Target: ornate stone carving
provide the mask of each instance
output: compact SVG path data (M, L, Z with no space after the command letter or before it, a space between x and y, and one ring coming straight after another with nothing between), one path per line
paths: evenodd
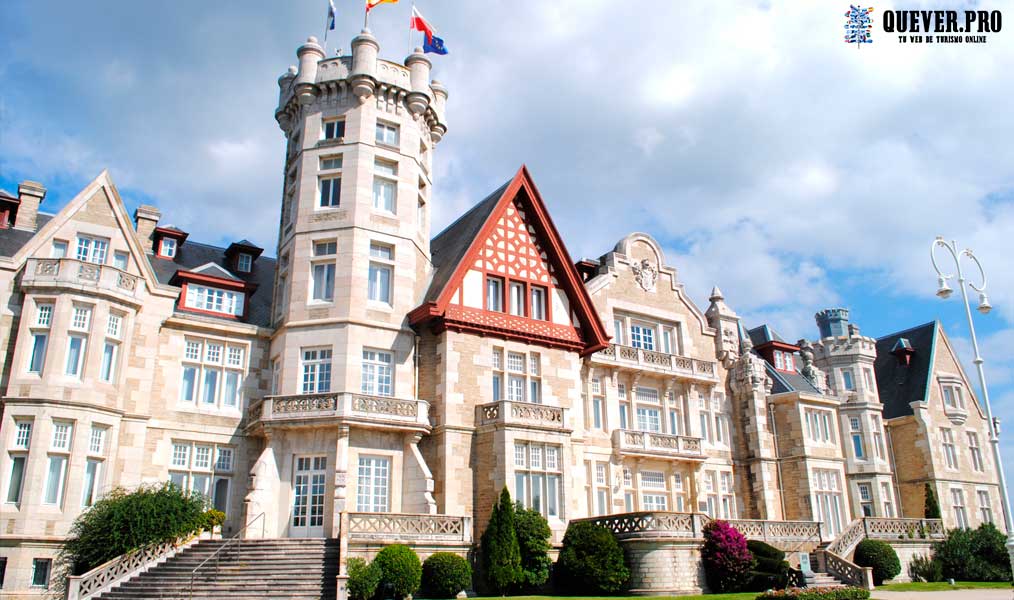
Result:
M658 270L648 259L644 259L638 263L632 263L631 268L634 273L635 279L642 289L649 292L655 291L658 275Z
M812 345L808 340L802 339L797 343L800 348L800 356L803 364L801 368L801 374L816 388L822 393L826 391L826 378L823 372L814 365L814 354Z

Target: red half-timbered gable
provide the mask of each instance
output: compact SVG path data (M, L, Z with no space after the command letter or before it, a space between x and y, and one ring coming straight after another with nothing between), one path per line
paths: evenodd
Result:
M453 264L439 265L440 257L433 257L438 268L453 270L448 277L438 278L425 303L410 314L410 323L418 326L425 323L439 331L447 329L469 331L573 350L586 354L607 346L608 338L578 273L569 257L526 168L522 167L498 197L487 199L490 205L475 207L489 212L480 216L481 227L466 232L455 230L457 223L440 235L472 235L463 254L453 257Z

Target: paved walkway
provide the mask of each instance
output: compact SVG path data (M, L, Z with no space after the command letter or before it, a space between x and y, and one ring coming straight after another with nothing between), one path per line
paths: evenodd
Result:
M967 589L963 590L924 592L903 592L873 591L871 597L876 600L1014 600L1014 589Z

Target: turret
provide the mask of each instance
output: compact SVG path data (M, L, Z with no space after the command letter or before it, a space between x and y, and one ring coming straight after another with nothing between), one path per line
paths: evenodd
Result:
M430 72L433 64L425 57L422 48L417 47L412 54L405 58L405 65L410 69L410 79L411 91L407 97L408 108L415 115L423 114L430 103Z
M379 44L368 29L364 28L359 35L352 40L352 67L350 81L353 93L361 103L376 92L377 79L377 62L379 51Z
M296 51L299 59L299 67L295 82L295 92L300 104L308 104L313 102L317 95L317 89L316 85L318 62L325 57L323 48L317 43L317 39L312 36Z

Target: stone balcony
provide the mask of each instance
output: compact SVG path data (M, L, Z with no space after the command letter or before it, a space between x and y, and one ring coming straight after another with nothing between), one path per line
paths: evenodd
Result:
M268 396L250 406L246 413L247 427L293 427L326 425L330 424L359 426L376 429L428 432L430 428L428 413L429 403L423 400L408 399L352 393L319 393L312 394Z
M44 259L34 258L28 260L21 281L22 288L26 289L75 291L104 296L136 305L140 305L141 278L111 266L92 263L69 258L55 259Z
M600 364L615 366L624 369L653 371L660 374L677 376L689 380L713 383L718 381L716 362L615 344L611 345L605 349L591 355L592 360Z
M566 430L565 409L554 406L522 402L500 401L477 406L477 422L480 426L495 425L541 429L561 432Z
M701 438L676 435L657 432L653 432L624 429L613 430L612 438L614 450L622 455L695 460L704 460Z

